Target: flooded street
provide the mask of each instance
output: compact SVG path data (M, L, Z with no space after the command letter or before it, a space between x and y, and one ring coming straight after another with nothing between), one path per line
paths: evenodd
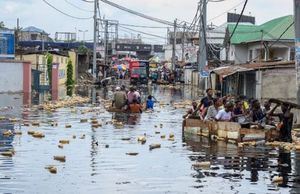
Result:
M175 88L166 86L152 86L141 89L143 100L150 93L160 101L164 101L167 105L163 107L156 104L154 112L135 115L120 113L100 113L99 110L104 110L103 104L96 108L91 105L57 109L54 113L33 108L29 109L21 108L22 103L14 103L14 108L1 111L0 117L14 117L21 118L21 122L0 121L1 134L0 139L0 151L3 152L13 148L16 152L14 156L10 157L0 155L0 193L190 193L300 193L300 152L279 153L278 148L260 146L239 148L235 145L220 141L215 143L205 138L186 134L182 135L182 116L188 108L175 108L172 103L187 100L199 99L197 92L191 93L191 88L180 86ZM109 99L109 95L98 89L94 95L90 89L78 89L77 93L96 99L96 94ZM212 165L208 168L196 169L191 166L197 161L201 162L210 161ZM2 133L8 129L22 131L22 135L3 136ZM35 138L26 132L35 131L45 134L45 138ZM95 117L102 127L92 127L90 118ZM283 183L272 183L273 176L283 176ZM57 167L57 173L53 174L44 168L49 165ZM21 123L29 123L35 121L41 122L39 127L21 125ZM58 147L61 139L70 139L70 144L64 144L62 149ZM52 159L57 155L66 156L66 161L62 162ZM123 123L123 127L109 123L113 119ZM147 140L144 144L138 142L136 138L145 136ZM14 97L8 95L6 105L14 102ZM149 149L150 144L161 144L161 148ZM81 118L87 118L88 122L80 123ZM174 135L174 141L170 141L169 134ZM139 155L129 155L125 153L137 152ZM51 122L57 122L58 126L52 127ZM87 112L91 109L97 110L93 112ZM65 125L72 125L66 129ZM82 114L85 109L86 114ZM160 137L165 134L165 138Z

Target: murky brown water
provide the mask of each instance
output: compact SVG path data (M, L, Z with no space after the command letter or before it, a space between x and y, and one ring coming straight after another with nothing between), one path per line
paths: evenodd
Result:
M41 121L41 127L26 127L8 122L0 122L1 132L5 129L20 129L24 132L22 136L14 136L4 137L0 134L0 152L5 151L11 148L16 149L16 154L12 158L0 156L0 193L202 193L300 193L300 152L282 153L275 149L263 146L239 148L235 145L222 142L210 142L205 138L188 135L182 136L181 117L186 109L174 109L171 105L165 108L155 107L160 113L133 115L109 113L100 114L88 113L84 115L70 113L70 108L63 108L54 113L34 110L21 110L16 105L15 109L1 111L0 116L12 117L21 117L25 121ZM197 98L198 94L189 92L190 88L175 89L156 87L142 89L143 98L150 92L159 100L170 102ZM80 123L80 118L89 118L95 116L99 122L104 124L102 128L93 129L90 123ZM213 167L209 169L193 169L192 164L196 161L211 161ZM45 133L45 138L37 139L26 134L29 129ZM114 118L126 125L119 127L104 123ZM283 183L278 184L272 183L271 178L276 175L282 175L284 179ZM70 144L66 144L63 149L58 149L59 139L70 139ZM66 155L66 162L60 162L53 160L53 155ZM57 167L57 174L52 174L43 167L53 165ZM92 92L83 88L77 92L95 98ZM147 142L143 145L137 142L137 137L147 136ZM160 143L162 148L149 150L149 146L153 143ZM175 142L167 141L169 133L175 134ZM58 122L58 127L50 127L51 120ZM126 155L127 152L139 152L137 156ZM96 94L109 97L100 90ZM130 141L122 141L122 137L130 137ZM75 107L78 111L89 108L85 107ZM66 129L64 124L71 124L72 128ZM167 135L165 139L159 138L162 133ZM78 138L85 133L85 139ZM281 166L276 165L279 159L281 162ZM159 127L159 123L163 123L163 128ZM73 135L78 137L72 140ZM156 135L156 130L161 133ZM158 128L153 127L157 124ZM109 148L104 147L108 144Z

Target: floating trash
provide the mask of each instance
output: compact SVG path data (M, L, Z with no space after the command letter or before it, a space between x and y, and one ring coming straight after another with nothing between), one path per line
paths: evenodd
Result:
M66 123L65 128L71 128L73 126L69 124L67 124Z
M63 139L58 142L64 144L69 144L70 142L70 140L68 139Z
M129 152L125 154L128 155L135 156L139 154L140 153L134 152Z
M274 184L275 183L283 182L283 177L274 177L273 180Z
M66 160L66 156L62 156L58 155L56 156L54 156L54 160L59 160L57 161L65 162Z
M132 138L128 137L123 137L125 138L121 138L121 140L126 141L128 141Z
M161 148L161 144L155 143L153 144L152 144L149 146L151 151L153 149Z
M42 133L38 132L35 132L31 135L36 138L42 138L46 136Z

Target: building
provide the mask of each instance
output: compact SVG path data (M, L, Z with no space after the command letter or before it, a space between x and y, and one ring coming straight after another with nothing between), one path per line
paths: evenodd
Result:
M23 29L22 28L21 33L19 39L19 41L41 41L46 42L51 41L51 37L50 39L48 32L47 34L44 30L31 26L28 27Z
M233 32L236 26L233 24L228 25L225 39L225 43L228 43L226 49L226 57L228 61L232 64L239 64L255 62L268 61L285 61L294 60L294 41L295 37L294 32L294 26L292 25L294 21L294 17L291 15L272 20L261 25L247 25L239 24L236 29L234 35Z
M67 78L67 66L69 59L72 60L73 68L73 79L75 79L77 68L76 53L75 53L71 51L67 52L50 51L28 51L20 55L16 55L16 58L21 60L30 61L31 63L31 69L40 72L39 83L42 88L46 86L49 86L49 79L47 69L47 60L46 56L47 52L48 52L52 55L53 59L53 63L58 63L59 65L59 84L60 86L64 86L66 82Z
M211 80L212 88L218 92L220 97L229 94L236 98L246 98L244 99L255 98L261 100L265 100L276 97L277 99L294 102L296 101L296 76L295 61L280 61L278 62L263 62L247 64L232 65L224 67L217 68L212 71L210 76Z

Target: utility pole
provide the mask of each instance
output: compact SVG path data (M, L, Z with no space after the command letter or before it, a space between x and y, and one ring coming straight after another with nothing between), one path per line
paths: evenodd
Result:
M297 103L300 104L300 58L298 57L296 57L300 55L300 23L299 25L300 19L300 0L294 0L294 17L295 35L295 62L296 72L296 76L297 84L296 82L297 88Z
M94 29L93 46L93 67L92 71L93 77L93 83L97 82L96 81L96 54L97 38L97 0L94 0Z
M200 0L200 6L199 4L200 13L199 28L200 26L199 37L199 46L198 65L198 71L201 72L205 69L206 65L206 60L207 58L206 53L207 55L205 39L206 35L205 36L206 30L206 10L207 12L206 5L206 0ZM204 90L205 89L204 80L202 76L200 78L200 89ZM201 8L202 6L202 10ZM202 14L202 18L201 16Z
M182 60L180 61L184 61L184 58L185 54L184 56L185 45L186 33L185 35L186 31L186 24L185 22L184 26L182 40Z
M104 69L103 78L106 78L106 72L105 68L107 64L107 58L108 42L108 20L103 20L105 24L104 35L104 62L105 66Z
M177 19L175 19L174 24L174 30L173 37L174 35L173 43L172 58L172 68L173 72L175 70L176 56L176 50L177 34Z

